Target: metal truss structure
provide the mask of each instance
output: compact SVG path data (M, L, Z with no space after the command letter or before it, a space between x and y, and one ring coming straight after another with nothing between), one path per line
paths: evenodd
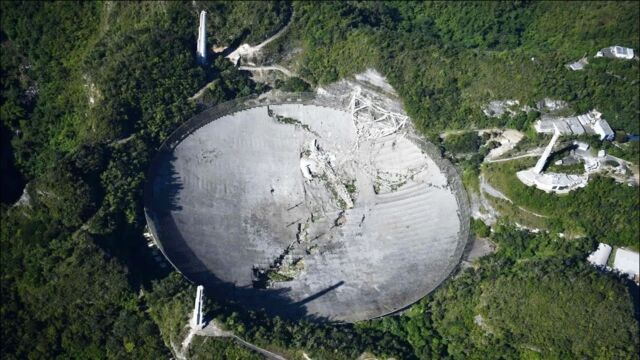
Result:
M407 116L387 110L379 105L379 100L372 94L366 91L363 91L361 87L356 87L351 99L350 106L353 121L356 128L356 137L357 135L356 147L358 147L361 141L374 140L391 135L403 128L409 119Z

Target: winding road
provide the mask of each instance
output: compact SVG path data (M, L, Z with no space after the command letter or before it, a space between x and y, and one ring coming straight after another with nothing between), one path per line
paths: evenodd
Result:
M200 336L233 338L241 345L264 356L266 358L272 360L288 360L280 355L279 355L262 348L254 344L250 343L234 334L233 332L224 330L219 327L214 321L209 321L204 328L196 332L195 334Z
M241 57L251 57L257 54L264 47L271 42L277 39L283 35L289 28L292 22L295 15L295 10L292 8L291 16L287 24L275 34L256 46L251 46L245 43L241 45L226 57L236 65Z
M253 71L279 71L289 77L296 76L293 73L284 67L279 65L270 65L268 66L241 66L240 65L239 70Z
M483 162L488 163L496 163L510 161L522 158L531 157L536 157L541 155L543 149L541 148L537 148L527 153L513 157L490 160L486 160Z
M295 11L292 7L291 15L287 24L275 34L256 46L251 46L245 43L240 46L228 55L225 57L236 65L241 57L253 56L259 52L266 45L282 36L289 28L295 15ZM295 75L291 71L279 65L275 64L276 65L262 66L240 66L239 69L249 71L279 71L290 77ZM199 99L209 87L214 82L219 79L215 79L208 83L194 94L194 95L188 99L192 101Z

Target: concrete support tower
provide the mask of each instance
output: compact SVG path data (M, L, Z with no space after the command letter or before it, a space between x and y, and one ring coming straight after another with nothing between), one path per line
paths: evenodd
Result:
M194 310L190 325L192 329L200 329L204 326L203 315L203 292L204 288L201 284L197 288Z
M552 151L555 144L560 136L560 132L554 124L554 134L550 142L545 149L542 155L536 164L533 170L534 174L541 174L542 171L546 163L548 158Z
M201 64L206 64L207 60L206 31L206 11L202 10L200 14L199 22L199 26L197 46L197 53L198 59Z

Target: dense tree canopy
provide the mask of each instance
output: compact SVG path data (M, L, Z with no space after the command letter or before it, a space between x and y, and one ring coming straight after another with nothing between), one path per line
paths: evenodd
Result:
M535 235L508 227L498 227L492 236L498 247L498 252L481 260L478 267L467 269L436 292L413 307L405 316L385 319L371 325L407 338L414 348L417 358L485 359L490 358L571 358L576 357L633 359L639 345L638 324L634 318L634 310L628 289L611 276L600 273L584 262L584 254L591 249L591 244L571 242L543 233Z
M513 119L488 119L480 109L489 100L514 98L527 105L548 96L569 101L574 111L601 110L615 128L638 134L639 107L638 61L592 60L584 72L569 72L564 64L609 45L638 47L639 7L634 3L472 2L142 2L18 2L0 1L0 122L15 155L15 165L28 182L25 200L18 206L1 205L1 353L3 358L118 358L153 359L169 357L186 324L194 289L180 274L158 267L143 240L142 194L148 166L162 140L200 109L188 98L208 83L203 99L210 105L268 90L217 54L208 66L199 66L194 53L199 10L208 10L210 45L230 46L245 42L254 44L274 34L293 17L289 31L266 51L269 58L291 67L300 76L275 84L284 91L307 91L310 84L325 84L373 66L387 76L419 128L428 136L446 129L503 126L526 129L537 114L521 115ZM346 326L273 318L213 299L206 305L212 315L239 335L264 346L300 356L302 349L313 358L355 359L364 352L399 358L632 358L638 350L637 323L626 283L613 275L604 275L585 265L584 258L593 248L593 241L608 237L603 229L613 229L621 244L631 245L639 230L637 188L623 188L606 179L599 179L575 196L550 200L543 195L513 186L510 195L529 199L528 207L559 216L552 230L581 232L589 238L571 241L547 234L532 235L504 227L473 226L479 236L490 236L500 250L461 273L401 316ZM477 166L488 149L473 132L444 140L445 150L466 156L465 174L477 179ZM227 358L252 356L232 342L198 339L192 355L197 358L210 351ZM633 157L638 147L625 146L609 150Z
M304 47L298 71L306 78L322 83L334 81L344 76L373 66L383 72L400 94L409 113L425 131L432 132L446 128L480 127L493 124L480 111L482 105L490 100L503 99L518 99L524 104L550 97L569 101L575 110L581 112L596 108L602 111L613 127L635 133L640 132L637 120L640 96L637 80L640 70L638 61L591 59L585 71L571 72L564 65L585 55L593 56L600 48L618 44L639 49L640 43L638 38L640 9L633 2L599 3L567 3L559 6L553 2L402 2L376 3L370 2L348 3L297 4L292 36L299 39L291 42Z

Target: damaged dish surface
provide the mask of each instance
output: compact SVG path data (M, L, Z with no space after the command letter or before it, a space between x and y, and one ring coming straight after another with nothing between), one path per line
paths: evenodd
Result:
M457 265L468 236L468 223L466 197L454 170L433 151L433 146L417 136L406 116L376 107L365 94L352 97L350 105L330 107L323 103L286 103L255 106L212 119L156 159L148 188L146 209L152 231L164 253L177 269L194 282L204 284L214 293L237 300L243 304L287 316L311 316L334 321L356 321L381 316L404 308L436 288Z

